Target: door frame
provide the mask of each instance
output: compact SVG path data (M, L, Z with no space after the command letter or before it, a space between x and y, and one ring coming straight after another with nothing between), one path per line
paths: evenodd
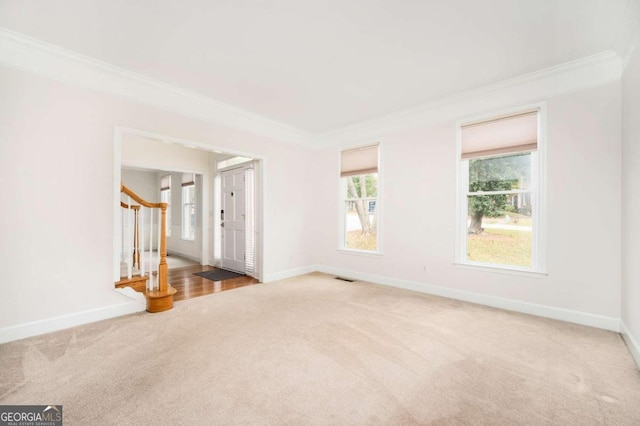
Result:
M258 275L257 258L258 252L257 243L258 233L258 200L259 197L257 188L258 184L258 173L259 165L256 159L216 170L214 179L220 177L220 194L216 193L217 188L213 184L213 193L214 219L213 223L214 231L213 237L215 242L216 235L215 230L219 231L221 240L220 249L220 258L215 259L218 266L223 267L223 255L224 245L222 239L224 236L220 226L216 225L215 215L219 215L222 208L222 174L228 172L235 170L242 170L243 172L248 169L253 169L254 173L254 204L255 208L253 229L254 227L254 271L253 275ZM247 275L246 267L246 263L242 271ZM245 223L245 240L246 238L246 221ZM246 191L246 180L244 190ZM246 205L245 212L246 214Z
M196 141L160 134L138 129L116 126L114 130L113 187L113 257L112 262L113 282L117 282L120 278L120 260L121 237L119 230L121 226L120 202L121 166L144 166L122 161L122 145L127 137L139 136L162 143L173 143L214 153L253 158L255 177L255 252L255 277L262 283L264 276L264 214L266 210L264 193L266 189L266 178L267 158L261 155ZM209 212L214 212L214 202L206 194L213 194L213 180L219 171L211 163L208 171L185 170L185 172L194 172L203 175L202 227L203 231L202 245L202 264L213 264L213 247L214 235L213 222L210 218Z

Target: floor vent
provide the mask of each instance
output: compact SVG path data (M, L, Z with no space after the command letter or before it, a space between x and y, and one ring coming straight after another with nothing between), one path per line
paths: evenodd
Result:
M339 280L347 282L354 282L355 280L343 277L338 277L340 276L334 278L337 280Z

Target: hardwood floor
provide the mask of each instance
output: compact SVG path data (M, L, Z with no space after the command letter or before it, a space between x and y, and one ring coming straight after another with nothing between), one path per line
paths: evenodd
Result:
M174 296L174 301L184 300L208 294L216 293L240 287L258 284L258 280L249 276L245 276L218 281L213 281L192 274L195 272L201 272L215 269L215 267L197 265L179 268L169 269L168 274L168 283L178 291Z

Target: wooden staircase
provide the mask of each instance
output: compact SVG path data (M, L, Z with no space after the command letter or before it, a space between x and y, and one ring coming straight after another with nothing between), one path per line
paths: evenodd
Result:
M130 266L128 270L128 274L115 283L115 288L130 287L136 291L144 294L146 299L146 311L154 313L173 309L173 297L177 290L168 284L168 266L166 260L166 219L167 203L151 203L144 200L127 187L121 184L121 192L129 196L129 203L121 202L121 207L133 214L132 221L133 221L131 265L142 269L141 273L134 275ZM156 276L150 269L148 275L144 275L144 269L140 261L140 228L141 206L149 209L152 216L154 209L159 209L160 213L159 240L159 255L160 259ZM133 205L131 200L135 201L139 205ZM153 226L150 226L150 233L153 233Z
M117 282L115 283L115 287L118 288L130 287L136 291L145 294L146 290L147 282L149 278L145 275L136 275L131 278L123 277Z

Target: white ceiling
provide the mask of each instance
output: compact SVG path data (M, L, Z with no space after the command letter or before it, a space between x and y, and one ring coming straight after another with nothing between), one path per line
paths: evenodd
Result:
M611 49L616 45L625 15L627 0L338 0L313 1L287 0L191 0L171 1L149 0L0 0L0 26L41 40L198 93L306 131L320 134L367 119L382 116L464 91Z

